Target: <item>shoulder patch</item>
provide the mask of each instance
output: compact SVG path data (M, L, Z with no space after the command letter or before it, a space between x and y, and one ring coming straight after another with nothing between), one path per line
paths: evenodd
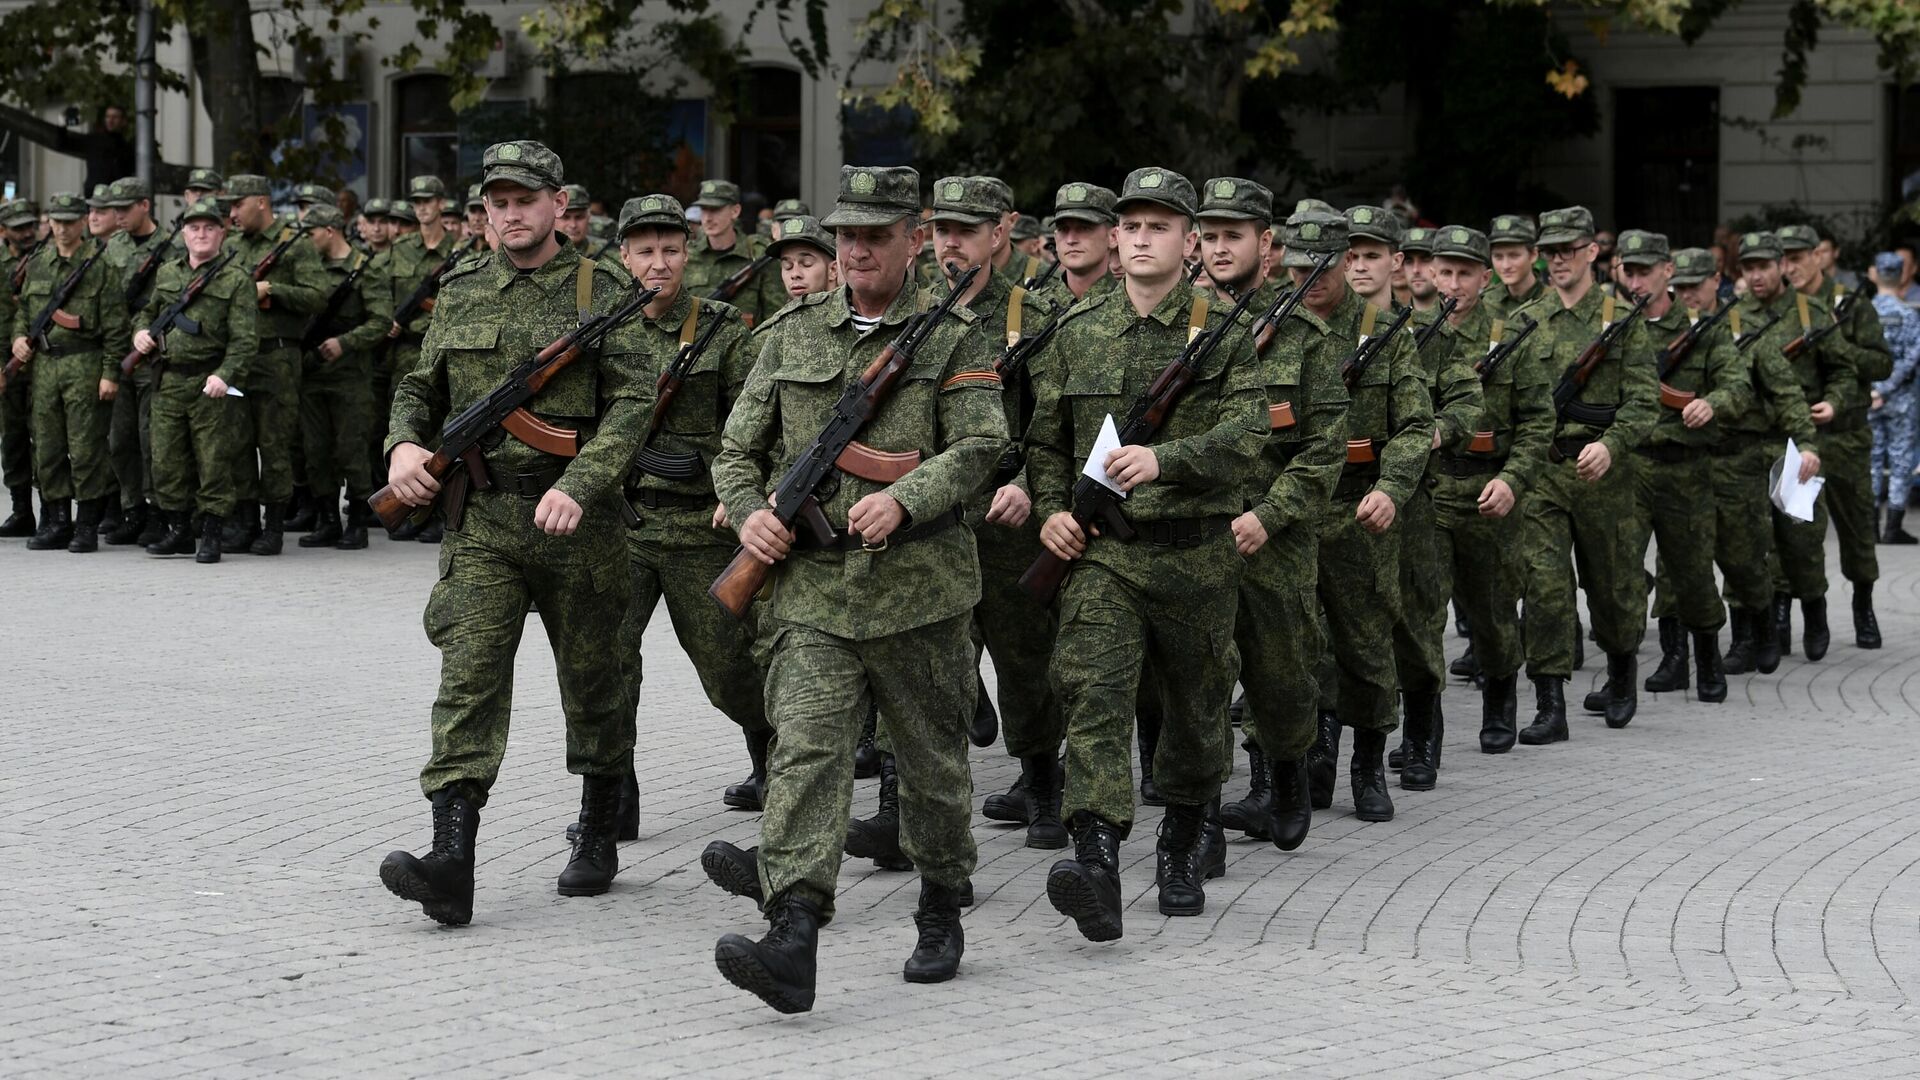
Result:
M810 306L815 306L832 296L831 290L812 293L790 301L780 309L757 324L753 329L754 334L760 334L797 311Z
M490 258L476 253L474 257L460 260L448 270L447 275L441 280L443 288L457 279L465 277L477 270L489 264ZM391 263L391 248L388 252L380 253L388 256Z

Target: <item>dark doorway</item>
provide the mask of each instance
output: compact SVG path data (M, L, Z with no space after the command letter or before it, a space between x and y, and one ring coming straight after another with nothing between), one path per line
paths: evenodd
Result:
M450 81L444 76L423 73L398 79L394 86L395 115L393 164L390 170L394 191L404 194L412 177L426 175L441 177L443 183L452 183L459 175L459 124L451 105Z
M729 132L729 157L731 178L740 185L743 195L758 193L768 205L779 199L799 196L802 134L801 101L801 77L795 70L760 65L745 72L737 113Z
M1666 234L1673 248L1710 244L1718 214L1719 89L1715 87L1656 87L1614 90L1614 222L1601 224L1616 230L1638 228Z

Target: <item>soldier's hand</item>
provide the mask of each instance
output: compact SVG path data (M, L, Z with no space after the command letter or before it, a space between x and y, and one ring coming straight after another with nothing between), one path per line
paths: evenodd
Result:
M1877 390L1871 392L1869 411L1879 411L1885 404L1885 397Z
M1835 411L1833 405L1825 401L1820 401L1813 404L1810 408L1810 414L1814 423L1818 425L1828 424L1834 419Z
M99 381L98 392L98 401L109 402L116 400L118 389L118 382L103 378Z
M1369 532L1376 534L1384 533L1393 524L1396 514L1396 509L1391 497L1383 492L1375 490L1363 497L1356 510L1355 516L1358 523Z
M729 518L724 504L716 504L711 521L711 527L717 530L727 528L729 524Z
M1052 515L1042 524L1041 537L1044 546L1057 557L1069 561L1079 558L1086 551L1086 537L1080 525L1070 512L1061 511Z
M210 398L219 399L226 397L229 388L227 383L217 375L209 375L203 385L202 393Z
M1009 484L1001 487L995 493L985 518L986 522L1016 528L1022 527L1031 515L1031 497L1017 485Z
M159 343L147 329L143 328L136 331L132 340L135 349L143 354L151 354L159 348Z
M1495 518L1502 518L1512 511L1516 500L1510 485L1496 477L1488 482L1478 497L1478 506L1480 515Z
M793 532L781 523L771 509L760 509L749 515L740 530L740 537L743 548L760 561L769 565L788 557L794 538Z
M550 488L542 496L535 510L534 523L547 534L553 536L570 536L576 531L583 516L582 508L573 498L557 488Z
M1576 472L1580 479L1589 483L1596 482L1605 476L1610 469L1611 461L1611 453L1604 443L1595 441L1582 449L1576 461Z
M1805 483L1817 475L1821 466L1821 461L1817 454L1811 451L1802 449L1802 460L1799 471L1799 482Z
M1684 426L1690 429L1698 429L1711 422L1714 416L1714 410L1710 403L1704 398L1696 398L1684 407L1681 413Z
M343 353L343 347L338 337L325 339L318 347L317 351L325 361L331 362L338 359Z
M885 492L874 492L859 500L848 512L848 525L850 530L860 535L867 544L876 545L881 543L905 521L906 512L896 499Z
M1129 492L1139 485L1151 482L1160 476L1160 467L1152 448L1138 444L1123 446L1109 453L1103 465L1109 477L1119 484L1122 490Z
M440 490L440 482L425 470L425 464L433 455L417 443L403 442L394 446L389 457L389 484L403 503L412 506L425 506L431 503Z
M1438 424L1435 425L1429 449L1437 451L1441 448L1443 440L1442 432Z
M255 281L256 289L256 297L263 307L269 299L271 294L271 284L268 280Z
M1230 524L1236 543L1237 550L1244 556L1251 556L1263 547L1270 537L1264 525L1253 512L1249 511L1237 517Z
M24 363L31 357L31 350L27 338L23 336L13 338L11 353L13 358Z
M389 330L385 336L389 339L397 339L403 332L402 327L396 322L390 324Z

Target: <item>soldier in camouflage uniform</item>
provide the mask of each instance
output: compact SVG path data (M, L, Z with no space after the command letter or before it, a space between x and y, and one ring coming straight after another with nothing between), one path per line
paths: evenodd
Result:
M591 243L591 229L590 194L583 184L569 183L562 189L567 198L567 207L556 226L556 231L583 254L591 258L599 245Z
M392 240L390 210L391 205L387 199L375 198L368 200L363 207L361 216L365 224L361 235L369 251L377 256L390 250ZM387 396L390 400L390 390Z
M1497 281L1489 287L1488 314L1493 318L1511 321L1512 314L1548 291L1548 282L1535 272L1537 230L1533 219L1522 215L1499 215L1493 219L1488 234L1490 252Z
M1632 455L1656 419L1657 383L1651 342L1643 320L1634 320L1557 417L1546 463L1524 508L1523 546L1527 558L1525 637L1528 672L1536 687L1536 718L1519 736L1519 742L1535 745L1567 740L1563 683L1572 676L1576 635L1574 559L1580 562L1598 643L1608 653L1608 681L1603 703L1607 726L1620 729L1630 722L1637 708L1637 649L1645 631L1646 583L1634 514L1636 462ZM1587 346L1628 311L1631 302L1596 287L1591 267L1597 253L1591 212L1576 206L1542 214L1537 244L1547 257L1552 289L1518 311L1541 324L1525 344L1527 356L1554 380L1561 379Z
M477 239L482 242L474 250L479 251L490 249L493 245L489 237L487 214L485 201L480 185L474 184L468 188L464 208L466 223L466 231L469 242Z
M442 653L441 682L432 713L432 752L420 785L433 804L434 841L429 855L392 852L381 865L382 883L445 925L471 920L474 838L507 743L513 666L530 602L537 605L553 650L566 724L568 770L588 778L583 830L557 886L563 896L598 895L609 890L618 867L613 818L623 775L632 767L632 702L620 632L630 597L630 570L616 500L644 428L646 383L641 358L609 347L582 357L554 376L525 407L546 423L580 432L578 456L555 457L509 436L483 455L493 484L485 491L470 488L439 555L439 575L424 612L428 637ZM496 387L503 372L576 327L585 310L607 313L621 302L628 284L558 239L553 226L564 203L561 159L539 142L496 143L484 152L482 181L501 246L489 259L466 262L446 277L419 361L397 387L388 438L389 482L408 505L427 506L441 486L423 468L443 421Z
M814 216L798 216L779 221L776 237L768 244L767 252L779 261L780 279L790 300L837 287L838 281L833 237Z
M1009 233L1009 241L1015 252L1019 255L1046 261L1041 222L1039 218L1021 213L1015 220Z
M920 463L889 485L841 472L820 507L842 537L824 548L801 544L765 505L771 486L828 421L846 383L872 363L909 319L929 303L908 273L920 238L918 175L911 168L843 167L835 211L823 223L834 229L846 288L804 297L762 325L758 361L726 426L714 484L747 556L772 566L758 640L768 660L767 713L775 732L758 854L729 852L736 867L750 866L771 928L759 942L729 934L716 943L715 962L725 977L785 1013L813 1006L818 926L830 919L851 801L855 745L871 700L888 718L898 766L901 848L922 873L917 944L902 973L911 982L952 979L963 951L959 901L975 864L965 737L976 694L968 623L981 592L977 552L959 507L985 485L1008 442L989 343L972 328L977 316L960 306L935 330L859 437L880 452L918 452Z
M1108 271L1114 245L1113 230L1118 221L1114 209L1116 196L1110 189L1085 182L1073 182L1061 186L1056 193L1053 216L1055 248L1061 267L1035 294L1051 308L1063 310L1094 292L1105 292L1118 286L1118 277Z
M308 482L317 506L316 527L298 541L301 547L336 547L347 550L366 548L371 513L365 501L374 492L365 449L373 423L373 401L369 357L385 336L390 320L367 301L373 287L366 275L372 256L354 250L345 238L346 220L332 203L317 203L306 210L304 219L328 280L326 310L314 317L326 321L310 330L318 345L303 354L300 417ZM343 528L339 496L344 485L348 514Z
M15 378L0 384L0 475L10 495L10 514L0 525L0 537L30 537L38 530L32 507L32 493L34 485L31 434L32 394L31 367L23 367ZM6 258L0 261L0 271L7 275L6 283L0 285L0 318L11 328L20 302L11 284L16 268L37 245L38 212L27 199L14 199L0 209L0 223L7 231Z
M1134 824L1129 734L1143 666L1177 678L1160 679L1159 710L1163 726L1153 774L1168 803L1157 848L1160 911L1171 916L1202 912L1207 807L1219 794L1227 749L1222 715L1233 685L1232 628L1243 564L1230 523L1244 508L1246 480L1266 438L1264 378L1247 335L1227 325L1228 311L1184 281L1184 258L1195 242L1196 193L1188 179L1162 168L1141 168L1129 173L1117 205L1125 285L1074 306L1035 367L1035 413L1027 436L1028 477L1047 550L1074 563L1062 587L1052 675L1067 722L1065 816L1076 842L1076 857L1055 863L1048 877L1048 899L1092 941L1114 940L1122 934L1118 846ZM1120 417L1198 331L1225 335L1149 443L1121 446L1096 463L1127 496L1125 511L1138 532L1131 541L1084 531L1070 512L1074 486L1107 414Z
M146 356L140 366L154 368L151 429L154 464L154 499L167 521L166 533L145 548L150 555L194 554L199 564L220 561L222 525L236 505L233 453L235 418L242 405L227 392L234 383L244 380L256 352L257 292L249 274L236 260L227 262L205 285L183 313L194 325L174 324L158 342L146 328L219 260L227 231L227 216L217 199L206 198L189 205L182 216L181 236L186 255L160 267L151 296L137 315L133 346ZM202 516L197 550L190 524L196 508Z
M118 491L121 522L104 536L105 542L115 547L158 539L161 526L158 513L149 513L148 491L151 485L150 423L151 371L143 366L126 379L113 401L108 440ZM155 254L164 259L171 238L162 238L152 216L151 186L134 176L115 181L109 188L109 202L116 214L119 228L107 243L102 259L111 265L122 284L122 304L129 313L140 309L151 289L151 277L136 296L132 279L140 264Z
M1853 303L1843 326L1822 343L1827 351L1847 354L1855 371L1858 387L1831 419L1821 424L1825 486L1820 497L1832 519L1838 544L1841 573L1852 585L1852 611L1857 648L1878 649L1883 642L1872 603L1873 586L1879 575L1876 547L1878 536L1871 472L1872 434L1868 419L1872 383L1891 375L1893 358L1870 295ZM1785 272L1792 286L1837 318L1846 291L1827 271L1816 248L1824 244L1812 226L1787 225L1777 233L1785 254Z
M51 240L31 258L11 324L11 358L33 368L32 429L36 476L41 489L44 515L27 547L36 551L63 548L76 553L96 551L102 511L114 484L107 438L113 399L118 393L120 355L128 341L127 316L117 274L100 253L105 241L84 236L87 203L74 193L59 193L48 198L47 213L54 226ZM86 270L58 308L42 339L28 340L32 325L63 285L83 265ZM75 516L68 500L78 498L79 508Z
M726 180L704 179L694 205L702 209L698 235L693 238L686 276L686 287L696 295L705 296L724 281L765 254L765 240L737 227L741 209L739 186ZM785 305L775 275L762 267L731 300L753 323L765 318Z
M306 182L296 186L292 200L300 220L306 221L312 208L319 206L337 207L337 194L330 188L316 183Z
M1712 309L1698 309L1668 290L1674 267L1664 234L1626 229L1615 241L1627 289L1651 297L1642 314L1661 364L1658 417L1637 449L1635 520L1643 562L1647 541L1658 538L1660 561L1673 586L1676 613L1658 619L1663 661L1643 686L1650 693L1687 689L1689 651L1696 662L1698 700L1713 703L1725 701L1727 688L1718 635L1727 618L1714 578L1712 560L1717 519L1713 502L1704 496L1712 490L1712 445L1719 440L1721 424L1752 407L1752 385L1730 335L1715 326L1676 361L1663 355L1699 321L1711 317Z
M772 206L772 220L778 224L796 218L814 216L808 204L798 198L781 199ZM785 236L784 230L778 232L776 236Z

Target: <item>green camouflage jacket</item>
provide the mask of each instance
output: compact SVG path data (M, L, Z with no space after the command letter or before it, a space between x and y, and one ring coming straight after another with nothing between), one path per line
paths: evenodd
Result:
M271 283L272 293L267 306L259 309L256 328L263 345L271 339L290 339L296 342L304 333L308 320L324 306L329 282L318 255L309 240L302 236L294 241L262 279ZM225 247L238 253L233 263L251 276L254 269L281 241L285 229L278 226L253 234L234 231L229 234Z
M1378 478L1370 487L1389 496L1397 508L1403 506L1422 480L1431 451L1433 424L1432 399L1423 365L1412 347L1412 333L1403 328L1391 342L1386 343L1348 392L1350 401L1346 418L1348 441L1371 440L1378 463ZM1324 321L1350 354L1362 340L1370 305L1349 288L1338 306ZM1373 332L1384 333L1394 316L1373 308ZM1310 315L1304 304L1296 310Z
M1457 448L1451 452L1465 456L1505 458L1505 463L1496 477L1506 483L1517 498L1531 486L1545 457L1555 424L1547 372L1524 347L1510 354L1481 381L1481 410L1470 426L1473 433L1492 432L1494 447L1489 453ZM1484 299L1456 325L1450 325L1446 331L1455 348L1454 362L1475 366L1497 346L1519 332L1519 326L1493 317Z
M185 375L216 374L229 386L240 385L242 390L256 352L259 314L254 286L248 271L237 260L227 263L183 312L198 324L198 334L190 334L177 324L164 335L160 356L143 359L142 364L163 363L167 371ZM180 297L199 274L184 258L165 262L156 273L154 289L134 321L143 330L158 318L160 312Z
M702 351L676 393L656 433L644 444L665 454L697 456L703 464L702 474L688 481L653 476L635 468L625 477L628 489L715 498L711 469L721 450L721 432L745 384L756 357L747 328L737 308L720 302L702 300L694 335L695 339L718 319L725 324ZM635 355L640 361L644 395L643 440L656 406L656 384L681 350L681 334L696 297L684 286L658 319L643 315L615 332L617 350Z
M1431 334L1418 355L1425 373L1436 427L1441 435L1440 450L1457 453L1464 450L1471 440L1475 422L1483 407L1481 385L1470 360L1462 357L1455 338L1460 332L1449 323ZM1418 336L1438 318L1438 307L1424 312L1417 311L1407 324Z
M1865 387L1889 377L1892 373L1893 359L1878 312L1873 306L1870 286L1868 293L1854 303L1846 323L1836 336L1842 339L1841 347L1852 351L1854 364ZM1831 277L1826 277L1812 295L1825 304L1829 313L1836 313L1848 291ZM1867 399L1863 394L1860 409L1865 410Z
M1682 410L1662 403L1656 421L1647 438L1647 445L1669 444L1707 447L1717 442L1727 423L1752 407L1753 387L1741 355L1734 349L1731 334L1724 321L1697 341L1678 368L1660 379L1666 388L1703 397L1714 410L1714 420L1699 428L1687 428L1682 419ZM1710 311L1693 316L1677 298L1661 318L1645 320L1656 352L1686 333L1694 318L1710 318Z
M1252 469L1247 505L1272 537L1291 524L1317 531L1344 465L1348 392L1339 375L1339 364L1349 350L1344 339L1336 337L1326 323L1299 306L1277 330L1259 364L1264 374L1269 430L1260 457ZM1273 281L1259 289L1249 311L1265 312L1279 290Z
M102 378L117 382L120 377L119 361L131 347L128 319L118 275L103 255L95 260L60 309L79 319L79 328L70 330L50 323L46 342L61 353L91 353L99 357ZM54 244L49 242L32 259L14 312L12 337L25 337L31 325L67 278L102 247L97 241L84 240L70 258L61 258Z
M733 245L723 252L715 252L697 226L690 239L688 258L683 280L684 286L694 295L704 297L734 273L746 267L765 253L766 239L740 230L736 222ZM783 307L786 294L779 281L779 263L776 259L761 268L730 302L756 323Z
M109 239L103 259L114 267L121 280L123 293L136 269L156 247L166 244L169 239L158 228L138 242L125 230L115 232ZM153 287L150 279L146 288L140 296L125 298L128 312L138 311ZM160 254L161 263L173 257L163 250Z
M1575 400L1589 405L1616 409L1612 423L1605 427L1583 424L1557 416L1554 437L1584 437L1603 442L1615 462L1645 439L1657 417L1657 380L1652 343L1642 320L1636 320L1576 394ZM1594 284L1572 308L1564 307L1557 291L1547 290L1520 312L1541 323L1522 348L1547 372L1551 384L1557 384L1581 353L1601 334L1608 293ZM1632 304L1623 298L1614 302L1617 317L1624 317Z
M322 261L328 284L323 309L357 266L364 262L368 264L362 274L342 298L339 308L322 331L327 337L339 337L343 348L342 356L332 362L326 361L314 353L308 353L303 362L307 372L333 370L358 372L358 377L365 378L369 356L384 338L390 323L390 314L374 310L368 299L369 290L377 286L368 283L372 257L360 252L352 252L343 259Z

